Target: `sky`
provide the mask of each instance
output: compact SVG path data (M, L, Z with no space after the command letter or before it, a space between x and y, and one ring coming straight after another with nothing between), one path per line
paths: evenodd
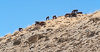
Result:
M49 16L51 20L53 15L60 16L67 14L65 13L70 13L72 10L77 9L85 14L91 13L95 12L95 11L100 9L100 0L0 0L0 37L2 37L10 33L12 34L13 33L19 29L17 28L25 28L29 26L30 25L34 24L36 20L37 21L43 21L47 20L45 19L48 15Z

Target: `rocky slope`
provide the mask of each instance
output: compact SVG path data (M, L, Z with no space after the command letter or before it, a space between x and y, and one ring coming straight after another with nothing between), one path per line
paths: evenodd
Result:
M64 16L60 16L56 18L58 19L53 19L45 21L46 23L46 25L42 26L38 26L40 25L35 26L34 24L31 26L26 27L28 28L23 29L23 31L19 32L20 31L16 31L12 34L8 34L5 36L1 38L0 39L0 52L99 52L100 50L100 11L97 11L92 14L77 14L77 17L72 17L72 18L67 17L67 18Z

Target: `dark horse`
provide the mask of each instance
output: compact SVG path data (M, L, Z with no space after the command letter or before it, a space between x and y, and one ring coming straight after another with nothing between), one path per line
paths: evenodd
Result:
M53 19L57 19L56 14L55 16L54 14Z
M49 16L48 17L47 15L46 20L49 20Z
M19 27L19 31L22 31L24 29L20 28Z
M41 25L41 26L46 24L46 23L42 21L43 22L39 22L37 21L36 20L35 25L39 24L37 25Z
M71 13L71 17L76 17L76 13Z
M69 13L65 14L65 17L70 17L71 15L72 14Z

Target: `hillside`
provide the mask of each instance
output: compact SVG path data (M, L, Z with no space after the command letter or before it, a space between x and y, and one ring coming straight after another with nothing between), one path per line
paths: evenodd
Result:
M71 18L67 17L67 18L64 16L60 16L56 18L58 19L52 19L45 21L46 23L46 25L42 26L37 25L33 24L32 26L28 26L28 27L23 29L23 31L19 32L21 31L16 31L12 34L8 34L5 36L1 38L0 39L0 52L99 52L100 50L100 11L97 11L92 14L77 14L77 17L69 17Z

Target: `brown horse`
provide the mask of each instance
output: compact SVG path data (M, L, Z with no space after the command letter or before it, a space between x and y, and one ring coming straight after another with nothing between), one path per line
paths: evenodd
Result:
M39 22L37 21L36 20L35 25L39 24L37 25L41 25L41 26L46 24L46 23L42 21L43 22Z
M54 14L53 19L57 19L56 14L55 16Z
M70 17L71 15L72 14L69 13L65 14L65 17Z
M76 17L76 13L71 13L71 15L70 13L71 17Z
M39 24L39 22L37 21L35 21L35 25Z
M24 29L20 28L19 27L19 31L22 31Z
M77 10L73 10L72 13L75 13L79 10L75 9Z
M42 22L39 23L40 26L41 24L41 26L46 24L46 23L42 21Z

